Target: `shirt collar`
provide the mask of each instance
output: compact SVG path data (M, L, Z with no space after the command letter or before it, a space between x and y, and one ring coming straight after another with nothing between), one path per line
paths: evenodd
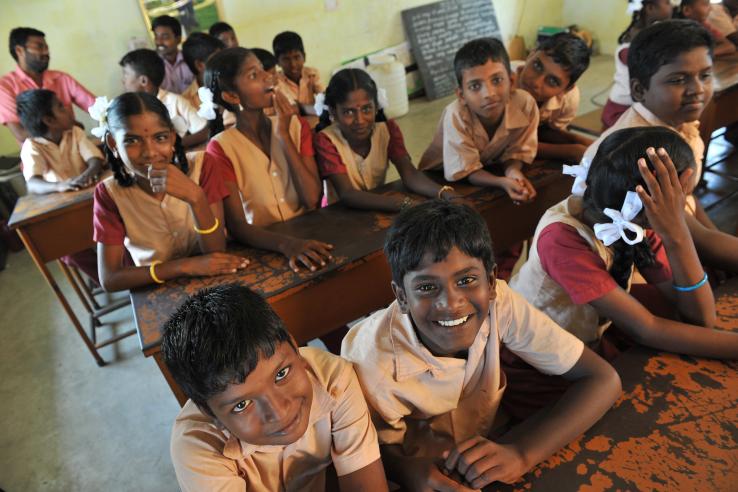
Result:
M52 81L58 77L58 73L54 71L46 69L42 74L42 88L48 86L48 82ZM17 64L14 72L15 76L20 79L28 81L34 85L36 85L34 79L29 75Z
M529 118L523 111L519 104L514 103L516 96L516 91L523 89L515 89L512 90L508 101L505 108L504 124L507 129L514 129L527 127L530 123Z
M175 59L174 63L170 63L167 59L167 58L162 55L160 55L160 56L165 63L165 64L169 65L173 67L176 67L181 64L184 63L184 59L182 53L182 51L178 49L176 58Z
M634 110L652 126L664 126L675 130L679 133L683 134L690 138L694 138L699 137L699 120L683 123L676 127L667 124L660 119L640 102L633 103Z

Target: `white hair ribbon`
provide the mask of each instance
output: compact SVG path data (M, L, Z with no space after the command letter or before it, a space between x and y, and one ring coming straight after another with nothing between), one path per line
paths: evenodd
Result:
M387 109L389 106L389 102L386 90L382 88L378 88L377 93L377 97L378 101L379 109Z
M642 227L631 222L638 214L642 209L642 203L637 193L632 191L628 191L625 198L623 205L620 211L608 208L604 209L605 214L612 219L612 223L599 223L594 225L595 236L608 247L619 239L621 239L630 245L640 243L643 239L644 235L644 231ZM632 239L627 236L626 230L635 234L635 238Z
M213 120L217 117L216 109L217 105L213 101L214 96L212 92L209 88L205 87L200 87L198 90L198 96L200 99L201 103L197 113L199 116L208 120Z
M327 107L325 104L325 93L319 93L315 95L315 102L313 106L314 111L317 116L321 116L323 112Z
M627 12L628 14L632 14L635 12L640 11L643 7L643 1L641 0L630 0L627 8Z
M103 140L108 129L107 124L107 111L112 101L109 101L106 96L101 96L96 98L94 104L88 108L88 112L92 118L98 121L99 125L91 130L91 133L95 136Z
M572 194L579 196L583 196L586 188L586 181L591 163L592 162L588 159L584 157L579 165L563 165L562 172L567 175L573 176L575 179L571 190Z

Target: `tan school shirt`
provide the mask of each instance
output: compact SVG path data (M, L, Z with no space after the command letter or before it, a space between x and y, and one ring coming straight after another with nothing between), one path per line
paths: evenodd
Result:
M39 176L46 181L55 183L74 178L83 173L87 168L86 161L93 158L104 159L102 153L98 147L89 140L81 128L74 126L73 128L64 132L61 141L57 144L42 137L30 137L25 140L22 146L20 155L22 163L22 172L26 181L35 176Z
M193 106L190 101L181 95L161 89L158 90L157 97L166 107L176 131L181 137L188 133L193 134L198 132L207 126L208 122L203 118L197 114L199 106Z
M580 101L580 92L577 86L574 86L555 96L550 98L538 106L539 112L539 126L546 125L552 128L560 130L566 130L570 122L576 117ZM520 78L525 62L523 62L519 65L511 61L517 73L517 82L519 82ZM517 88L523 90L518 84L515 84Z
M505 109L502 120L491 139L477 116L471 111L463 100L458 98L445 108L431 144L424 153L418 166L420 170L433 169L443 165L445 179L449 181L458 181L485 167L510 160L520 160L527 164L532 163L537 152L537 130L539 122L539 112L534 99L526 91L513 89Z
M325 470L332 462L339 477L361 469L380 458L376 432L372 424L366 404L351 364L336 356L315 348L303 347L298 350L308 364L309 374L313 389L313 397L307 430L301 438L288 446L252 445L240 440L205 414L189 399L174 422L170 444L171 455L178 481L182 491L223 491L275 492L290 491L323 492L325 488Z
M465 359L435 356L419 340L410 316L402 313L396 300L387 308L379 311L354 326L343 340L341 354L353 363L374 419L380 444L401 444L406 456L422 456L437 457L455 444L477 435L489 436L507 380L500 368L499 347L504 344L527 362L546 374L564 374L576 364L583 351L583 343L561 328L517 294L503 280L496 280L496 298L490 302L489 311Z

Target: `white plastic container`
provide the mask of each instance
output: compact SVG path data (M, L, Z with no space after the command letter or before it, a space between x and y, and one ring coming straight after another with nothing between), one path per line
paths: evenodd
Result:
M366 69L379 88L385 91L387 98L387 107L384 108L384 112L387 118L397 118L406 114L409 109L409 103L404 65L391 55L369 56L369 65Z

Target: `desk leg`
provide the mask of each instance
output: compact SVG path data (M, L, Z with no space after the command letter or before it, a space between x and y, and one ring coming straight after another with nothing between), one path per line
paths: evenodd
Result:
M172 375L163 360L161 352L157 352L152 355L156 362L161 372L165 378L169 386L181 407L187 402L188 398L181 389L175 381Z
M97 351L92 341L88 336L55 280L43 261L29 238L20 227L17 231L21 239L37 267L51 288L54 292L76 330L95 359L98 366L104 366L105 362Z

